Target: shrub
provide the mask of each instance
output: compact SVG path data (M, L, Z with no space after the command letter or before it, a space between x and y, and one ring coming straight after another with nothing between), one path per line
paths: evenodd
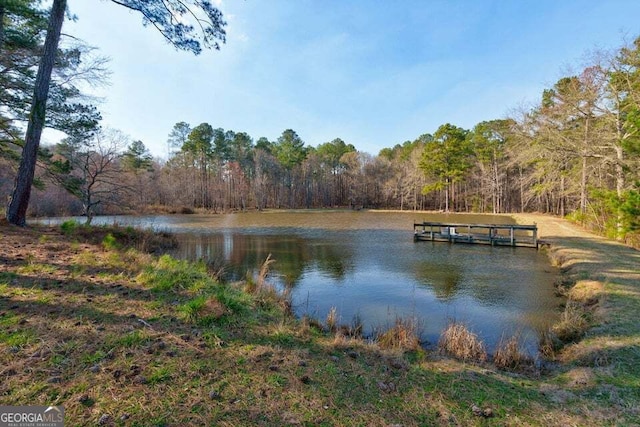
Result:
M471 332L461 323L452 321L442 333L438 345L439 349L445 353L465 361L486 361L487 355L484 343L479 339L477 335Z

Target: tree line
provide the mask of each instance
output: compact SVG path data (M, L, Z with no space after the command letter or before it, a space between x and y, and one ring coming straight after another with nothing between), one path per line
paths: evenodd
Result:
M100 129L98 111L86 103L72 102L80 93L69 84L73 79L53 79L52 90L67 94L51 107L51 126L57 126L69 136L54 147L40 148L37 197L31 208L34 214L84 213L89 218L96 213L155 210L189 212L199 209L217 213L272 208L383 208L456 212L500 213L533 211L567 216L611 237L634 239L640 227L640 37L618 49L594 54L587 64L543 91L535 104L500 119L484 121L468 129L448 123L406 142L382 149L377 155L368 154L339 138L313 145L307 144L293 129L285 129L277 139L254 138L245 132L216 128L209 123L193 124L182 121L175 124L167 137L168 160L153 160L143 141L131 141L118 132ZM12 49L32 59L22 72L14 59L10 73L0 74L2 89L0 96L11 95L23 101L13 101L14 109L2 108L0 150L5 165L14 169L21 143L14 122L26 116L27 95L13 89L12 82L33 79L34 58L22 47ZM81 76L72 58L87 55L91 49L59 50L58 57L64 59L56 70ZM43 19L11 21L24 31L34 24L34 49L42 37ZM4 51L11 47L10 32L2 31ZM4 191L8 186L8 173L0 174L0 185ZM66 114L55 114L57 107Z
M0 4L0 100L0 155L17 159L18 165L12 192L8 200L5 216L9 223L24 227L33 187L39 183L34 180L38 160L47 168L46 156L39 154L41 135L46 126L65 129L70 138L91 138L98 127L99 117L91 103L82 102L82 93L78 88L77 81L92 81L90 74L101 66L85 66L87 54L80 48L66 48L60 41L65 18L70 17L66 0L52 0L50 9L42 9L41 0L3 0ZM112 0L113 3L142 15L144 25L150 25L162 35L166 41L177 49L199 54L203 47L216 49L226 41L225 23L222 13L207 0ZM55 112L62 112L59 120L52 125L51 119ZM24 127L24 139L19 135Z

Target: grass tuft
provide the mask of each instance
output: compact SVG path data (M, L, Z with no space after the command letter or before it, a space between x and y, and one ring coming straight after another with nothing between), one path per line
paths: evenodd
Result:
M487 360L487 355L484 343L479 338L477 335L468 330L464 324L452 320L442 333L437 347L444 353L465 361L472 361L483 362Z
M78 229L79 225L79 223L74 220L67 220L60 224L60 228L63 234L67 236L69 236L73 234Z
M135 330L117 338L115 344L123 347L132 348L139 347L147 343L152 339L140 330Z
M287 315L292 315L292 302L291 289L287 288L283 292L279 292L272 284L266 280L270 272L270 266L276 262L269 254L263 263L256 278L250 271L247 272L244 284L244 291L249 294L253 295L259 307L267 309L274 307L281 307Z
M277 261L274 260L276 259L272 259L271 254L268 254L259 271L256 283L259 289L267 285L266 279L270 271L270 266Z
M589 318L589 314L582 305L574 301L568 301L559 321L552 327L552 331L559 340L565 343L568 343L576 341L583 337L590 325Z
M206 295L201 295L193 299L178 307L178 311L182 314L186 321L190 323L197 323L203 325L211 324L216 320L226 314L226 309L215 297Z
M101 243L104 249L109 251L110 250L118 250L120 249L120 245L118 244L117 240L112 233L107 233L105 237L103 239Z
M418 323L415 318L404 319L402 318L397 318L393 327L381 334L377 336L377 341L379 346L384 349L393 349L407 351L413 351L421 349L420 344L418 330Z
M520 338L519 334L516 334L507 339L503 335L494 353L493 362L497 368L516 372L520 372L528 370L532 368L534 364L534 360L524 352L520 344Z
M148 286L155 292L179 292L185 290L199 291L204 288L217 286L217 282L209 275L205 264L201 263L191 263L187 261L177 260L168 255L162 255L156 262L149 265L137 276L138 283Z
M331 332L335 332L337 330L338 318L337 308L334 305L329 311L326 317L326 325L327 329Z
M538 351L541 356L549 360L555 359L559 350L563 347L563 344L552 330L548 329L549 330L541 331L538 342Z

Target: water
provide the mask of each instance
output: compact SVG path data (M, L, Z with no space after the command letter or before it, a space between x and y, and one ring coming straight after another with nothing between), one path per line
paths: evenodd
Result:
M413 221L442 221L468 223L510 223L510 218L503 216L488 216L340 211L288 211L290 212L250 213L207 216L100 217L94 222L127 224L169 230L177 233L181 245L175 256L191 260L204 259L215 265L224 265L227 279L236 280L246 277L247 271L256 272L270 253L275 260L269 280L280 288L289 287L292 292L294 310L297 315L307 314L323 321L332 307L336 307L341 323L350 324L356 315L363 321L367 333L388 327L398 317L419 319L421 336L427 345L436 343L441 330L453 319L463 322L484 340L489 349L493 349L503 335L519 333L530 353L535 353L539 331L546 329L559 315L560 299L554 295L553 284L557 274L550 266L546 257L535 249L424 242L413 242Z

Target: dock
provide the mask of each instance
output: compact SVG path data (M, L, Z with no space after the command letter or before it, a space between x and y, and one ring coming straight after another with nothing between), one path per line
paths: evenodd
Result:
M467 224L455 223L423 222L421 223L414 223L414 241L421 241L444 242L454 243L483 244L497 246L528 247L537 249L541 243L538 238L537 233L537 225L493 224Z

